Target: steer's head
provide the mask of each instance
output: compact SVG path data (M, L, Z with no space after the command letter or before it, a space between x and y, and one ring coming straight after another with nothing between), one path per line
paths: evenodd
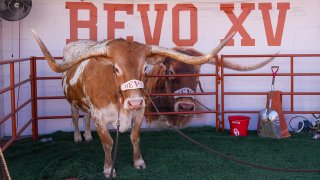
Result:
M82 48L75 48L76 50L64 54L64 61L61 63L57 63L44 44L33 30L36 39L51 69L56 72L65 72L74 65L88 59L96 59L105 61L107 63L112 65L118 87L121 93L125 109L134 110L141 110L145 105L143 92L140 90L144 88L143 79L145 75L145 68L148 63L153 64L162 63L167 56L175 60L189 64L197 65L198 64L202 64L208 61L218 53L234 34L231 35L227 38L210 53L202 56L190 56L179 52L175 50L152 45L143 44L136 42L132 42L121 39L119 39L97 42L79 41L67 46L73 46L77 45ZM118 92L118 89L113 90ZM86 42L88 44L82 44Z
M182 111L195 111L195 106L194 95L191 94L197 91L196 90L199 80L199 76L174 76L166 78L165 83L166 91L169 93L179 93L180 95L173 96L173 110L177 112ZM175 61L171 58L166 58L163 63L166 68L166 74L170 75L193 74L199 74L200 69L200 65L193 65L182 63L179 61ZM189 48L175 48L176 51L192 56L199 56L203 55L203 54L193 49Z
M144 86L143 80L145 75L145 72L148 61L147 57L150 53L148 48L146 48L146 45L135 42L131 42L120 39L111 41L108 45L108 58L113 66L113 71L116 79L116 83L119 89L119 95L121 95L121 100L123 104L125 109L130 110L140 110L145 107L144 94L143 90Z

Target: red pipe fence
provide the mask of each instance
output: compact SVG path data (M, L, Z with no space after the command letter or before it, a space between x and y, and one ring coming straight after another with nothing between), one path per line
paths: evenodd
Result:
M65 96L38 96L37 89L37 81L44 81L61 79L61 76L51 76L43 77L37 76L37 61L45 59L42 57L31 57L29 58L1 61L0 62L0 66L6 65L10 64L10 86L0 89L0 95L10 91L11 107L11 112L0 118L0 126L7 121L11 120L12 128L12 134L9 140L5 142L4 146L2 148L4 152L22 133L32 123L32 137L34 141L38 140L38 120L53 119L71 118L71 115L42 116L38 116L38 101L58 99L65 99ZM182 112L186 114L193 114L214 113L216 117L216 132L221 128L223 132L225 128L224 118L225 114L232 113L259 113L255 110L238 111L240 110L225 110L225 96L240 95L261 95L266 96L268 92L225 92L225 86L224 79L234 76L244 77L245 76L272 76L272 73L241 73L237 74L229 73L225 73L223 63L220 68L218 65L213 72L209 74L194 74L172 75L149 76L149 78L155 77L176 76L207 76L215 78L215 92L206 92L202 93L198 92L192 93L192 95L207 95L214 96L216 104L215 110L202 111L204 110L198 111ZM221 63L226 58L230 59L233 58L248 58L271 57L282 57L289 58L290 62L290 73L280 73L279 76L286 76L290 77L290 92L283 92L283 95L290 96L290 111L283 111L287 114L303 114L320 113L320 111L296 111L294 108L294 96L303 95L320 95L320 92L294 92L294 77L299 76L320 76L320 73L294 73L294 61L296 57L320 57L320 54L278 54L276 55L221 55ZM30 77L24 80L16 83L14 70L16 63L25 62L30 61ZM21 106L16 107L16 95L15 90L19 87L30 82L31 91L30 98L20 105ZM32 118L25 123L22 128L17 129L17 118L16 120L17 113L29 104L31 105L31 116ZM180 94L172 93L166 93L164 94L154 93L149 96L174 96ZM161 112L161 114L171 115L172 114L181 114L181 112L178 113L174 112ZM56 59L62 59L62 57L56 57ZM221 90L219 90L219 84L221 84ZM151 113L153 116L155 113Z
M282 92L282 95L286 96L290 96L290 111L284 111L284 114L305 114L320 113L320 111L298 111L294 109L294 96L309 95L320 95L320 92L296 92L294 89L294 78L298 76L305 76L312 77L310 76L320 77L320 73L298 73L294 72L294 64L295 58L300 57L308 58L313 57L320 57L320 54L272 54L267 55L221 55L221 60L222 64L221 71L221 118L222 116L221 122L221 126L223 132L224 130L224 124L225 120L224 118L225 114L230 113L243 113L258 114L260 111L252 110L247 110L243 111L237 110L225 110L225 97L235 95L262 95L267 96L267 92L226 92L224 83L226 78L234 76L242 77L247 76L254 76L258 77L265 76L272 76L272 73L243 73L239 74L227 73L224 72L223 62L225 58L231 59L234 58L262 58L277 57L288 58L285 60L289 60L290 66L290 73L278 73L277 76L285 76L290 77L290 92ZM320 58L318 61L320 66ZM307 63L307 59L305 62Z
M7 65L9 64L10 68L9 70L10 78L10 85L0 90L0 95L10 91L10 96L11 112L7 114L0 118L0 126L7 121L11 120L12 135L2 148L3 151L5 151L22 133L32 122L32 132L33 130L32 136L33 140L37 140L38 136L37 132L37 123L35 115L37 114L36 95L35 72L35 57L30 57L32 58L16 59L12 60L0 61L0 66ZM15 83L15 63L27 62L25 61L30 61L30 77L22 81ZM31 87L31 91L30 98L20 105L21 106L16 107L16 95L15 90L26 83L30 83ZM20 129L17 129L17 123L18 119L16 119L18 112L24 108L31 103L32 114L32 118L25 123Z

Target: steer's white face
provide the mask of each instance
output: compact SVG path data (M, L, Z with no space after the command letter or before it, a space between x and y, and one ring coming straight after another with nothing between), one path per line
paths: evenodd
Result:
M146 55L148 52L146 51L144 46L137 44L133 47L126 47L131 45L127 43L125 45L119 46L110 47L111 51L110 58L113 58L114 63L113 68L115 76L116 85L120 92L119 94L121 97L121 101L123 104L124 109L132 111L137 111L143 109L145 106L144 94L143 90L144 86L143 80L145 76L145 72L147 64ZM118 49L120 48L126 48L126 53Z

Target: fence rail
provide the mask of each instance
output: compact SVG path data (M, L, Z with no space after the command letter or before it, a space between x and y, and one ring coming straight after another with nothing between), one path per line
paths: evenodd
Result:
M38 114L38 101L41 101L57 99L65 99L65 96L38 96L37 89L38 81L59 80L62 76L49 76L43 77L37 75L37 61L42 61L45 57L32 57L28 58L0 61L0 65L9 65L10 86L0 89L0 96L7 92L10 92L11 107L10 108L11 112L0 118L0 126L9 120L11 120L12 128L12 134L9 140L4 145L2 148L4 152L21 134L28 126L32 125L32 137L34 141L38 140L38 121L46 119L60 119L71 118L71 115L40 116ZM255 95L266 96L267 92L230 92L225 91L225 79L227 78L236 76L241 77L256 77L271 76L271 73L225 73L223 65L224 58L251 58L274 57L284 57L289 58L290 66L290 73L279 73L279 76L290 77L290 92L283 92L282 95L286 96L290 96L290 110L283 112L287 114L303 114L320 113L320 111L298 111L294 109L294 96L310 95L315 96L320 95L320 92L296 92L294 89L294 77L302 76L311 77L311 76L320 77L320 73L306 73L294 72L294 60L298 57L320 57L320 54L277 54L275 55L269 54L263 55L221 55L221 67L216 66L214 72L205 74L194 74L172 75L165 75L149 76L149 78L156 77L170 77L175 76L179 77L192 76L200 76L213 77L215 80L215 92L209 92L199 93L201 92L192 93L192 95L207 95L214 96L215 100L215 109L205 111L183 112L187 114L193 114L214 113L216 116L216 132L221 128L223 132L225 128L224 118L225 114L232 113L249 113L253 114L259 112L255 110L225 110L225 96L242 95ZM30 62L30 76L25 80L15 83L15 75L14 73L16 64L21 62ZM16 108L16 98L15 89L28 83L30 83L31 91L30 98ZM17 124L18 119L16 119L17 113L28 105L31 105L31 119L26 122L18 131ZM149 96L175 96L175 93L153 93ZM161 112L161 114L171 115L172 114L180 114L182 113L170 112ZM55 59L61 60L63 57L55 57ZM154 115L157 113L151 113L148 115Z
M8 65L8 63L10 67L9 70L10 84L9 86L2 89L0 89L0 95L2 95L7 92L10 92L10 108L11 112L7 114L6 114L2 117L0 117L0 125L2 125L11 119L11 124L12 134L10 138L4 144L2 148L3 151L5 151L23 132L30 124L35 124L35 113L31 113L32 118L25 123L20 129L18 129L17 124L18 120L17 118L17 114L28 105L30 105L31 103L32 108L32 112L36 112L34 104L35 104L34 99L35 101L35 94L33 93L30 94L30 98L28 99L20 105L18 104L17 103L18 107L16 107L16 92L15 94L16 89L28 83L30 83L31 89L33 90L36 88L34 83L35 79L33 76L34 68L35 68L34 64L35 60L34 56L29 58L17 59L10 60L0 61L0 65ZM20 63L23 62L29 62L30 64L30 77L24 80L18 82L16 83L15 77L15 73L16 63ZM37 140L37 135L33 134L33 140ZM19 79L20 80L20 76Z
M267 58L274 57L276 58L281 57L289 58L285 60L290 62L290 73L280 73L276 76L281 76L290 77L290 92L282 92L282 96L290 96L290 111L282 111L286 114L305 114L320 113L320 111L298 111L294 109L294 97L300 95L320 95L320 92L296 92L294 89L295 86L294 77L302 76L309 77L313 76L320 77L320 73L304 73L294 72L294 64L295 58L300 57L308 58L309 57L319 57L318 61L320 66L320 54L267 54L263 55L222 55L221 58L222 65L221 70L221 126L223 132L225 128L224 124L225 120L225 114L232 113L241 113L256 114L260 111L252 110L225 110L225 97L235 95L262 95L267 96L268 92L225 92L225 78L237 76L238 77L243 77L252 76L250 77L272 76L272 73L238 73L240 74L234 73L225 73L223 65L223 61L227 58L229 59L236 58L258 58L267 57Z

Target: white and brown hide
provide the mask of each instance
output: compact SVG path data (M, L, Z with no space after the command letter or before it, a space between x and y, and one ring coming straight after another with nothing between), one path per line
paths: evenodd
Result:
M63 80L63 89L66 97L72 106L73 112L79 110L89 113L92 118L101 141L105 155L105 159L103 171L106 177L110 176L112 165L112 159L111 154L113 145L113 141L107 127L110 123L115 128L117 128L117 119L121 120L119 129L121 133L132 127L131 140L133 147L133 163L135 168L140 169L145 169L146 165L140 153L140 129L145 110L145 100L144 83L146 64L161 64L166 56L182 62L195 65L206 63L220 51L229 40L233 37L234 33L229 36L210 53L202 56L189 56L174 50L152 45L148 45L119 39L98 42L85 40L69 43L64 50L64 59L62 63L57 63L45 45L35 32L33 31L36 39L51 69L56 72L62 72ZM76 118L77 113L73 113L73 117ZM86 139L91 140L89 134ZM114 170L113 177L117 176ZM118 110L120 115L118 118Z

